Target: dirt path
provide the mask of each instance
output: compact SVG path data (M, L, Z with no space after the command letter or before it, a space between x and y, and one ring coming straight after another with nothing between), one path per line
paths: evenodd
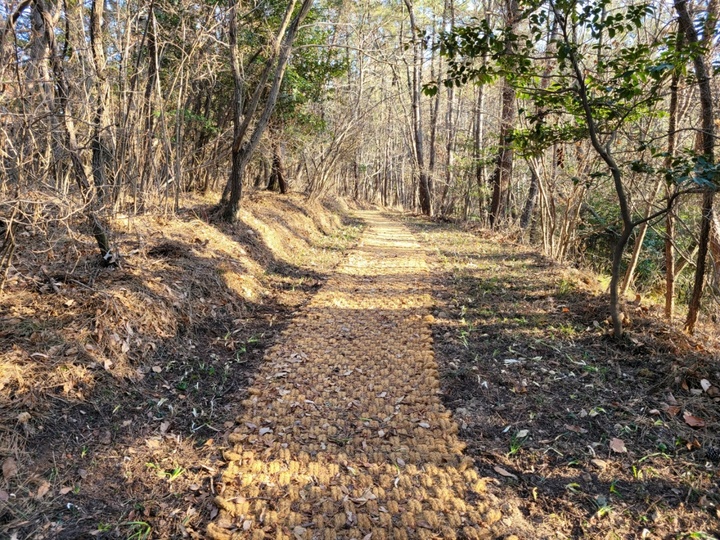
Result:
M439 399L437 370L432 347L428 270L421 248L407 228L376 212L362 214L368 225L361 244L350 255L345 265L327 282L284 333L278 344L268 351L230 441L236 446L225 454L227 463L216 501L221 511L207 531L216 540L253 538L324 539L495 538L502 514L469 459L462 454L465 445L456 437L457 426Z

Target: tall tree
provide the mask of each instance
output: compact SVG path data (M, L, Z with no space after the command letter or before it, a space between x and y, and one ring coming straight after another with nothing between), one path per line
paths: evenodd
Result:
M705 55L697 32L688 13L686 0L675 0L674 5L678 15L678 22L690 49L700 95L702 131L701 129L702 154L698 160L700 179L705 185L702 199L700 233L693 291L689 304L688 315L684 327L689 333L693 333L697 319L703 290L707 253L711 227L714 195L719 185L714 157L715 135L713 101L709 70L706 64ZM706 35L711 34L717 20L717 2L711 2L707 17Z
M297 1L293 0L289 3L270 48L269 53L258 81L247 103L245 103L245 80L241 71L238 51L237 4L233 5L230 12L229 41L234 90L233 140L231 149L232 167L229 179L221 201L221 215L226 221L233 222L238 219L245 170L266 129L278 98L281 86L299 28L313 4L312 0L304 0L296 10ZM263 107L260 106L266 83L272 77L271 82Z
M425 158L424 140L421 103L424 41L419 36L420 31L416 22L413 2L409 0L404 0L405 6L408 12L410 25L412 56L411 76L409 78L412 114L411 118L413 146L415 166L417 172L419 201L421 210L426 215L432 215L432 194L430 173Z

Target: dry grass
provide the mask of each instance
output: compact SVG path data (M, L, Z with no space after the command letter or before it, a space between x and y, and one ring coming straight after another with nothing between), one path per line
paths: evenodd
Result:
M124 258L120 269L100 269L95 263L94 244L74 228L53 229L48 236L29 228L20 231L15 261L0 299L0 458L4 472L0 485L0 536L23 538L128 538L152 528L154 537L188 536L210 513L213 479L219 457L217 446L234 414L231 396L239 396L288 311L303 303L357 235L321 204L307 206L301 198L259 194L246 202L241 223L233 227L207 223L208 203L202 200L189 201L191 208L176 218L151 215L132 218L120 217L112 223L113 238Z
M607 298L596 277L549 261L532 249L487 231L464 231L453 225L416 221L415 229L434 252L435 348L441 368L444 402L462 425L460 434L484 475L493 476L502 487L503 499L534 527L522 535L528 538L626 538L675 539L720 537L718 465L708 450L720 446L717 433L720 422L720 353L717 327L704 326L693 339L662 320L661 309L645 301L625 303L626 339L617 342L609 338ZM686 412L703 421L696 426ZM713 386L703 391L704 379Z

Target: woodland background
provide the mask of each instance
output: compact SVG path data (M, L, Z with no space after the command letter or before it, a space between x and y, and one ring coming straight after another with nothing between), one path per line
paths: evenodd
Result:
M25 232L67 228L94 235L106 265L117 263L107 219L157 210L177 212L186 192L219 193L218 218L235 221L244 189L302 192L311 198L334 194L513 231L554 259L573 261L612 275L609 286L615 334L622 333L621 297L632 285L641 294L665 295L666 317L671 318L677 301L690 307L685 327L692 332L701 304L711 312L717 308L720 247L717 218L711 212L718 181L715 148L718 1L617 3L610 0L366 2L327 0L237 2L20 0L3 2L0 42L0 208L3 276Z

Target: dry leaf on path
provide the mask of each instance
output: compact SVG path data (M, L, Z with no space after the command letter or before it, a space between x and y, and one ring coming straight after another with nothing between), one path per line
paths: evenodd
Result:
M514 474L499 466L494 466L494 471L504 477L511 478L518 480L518 477Z
M712 385L707 379L702 379L700 382L703 391L707 392L708 390Z
M681 410L679 406L671 405L665 405L664 410L668 415L672 416L676 416L680 411Z
M683 412L683 418L685 423L692 427L705 427L706 425L705 421L687 411Z
M609 445L611 450L617 453L624 453L628 451L625 445L624 441L618 438L612 438Z
M49 492L50 488L50 484L46 481L44 481L39 487L37 491L36 498L36 499L40 499Z
M584 434L589 432L585 429L574 425L565 424L565 428L570 431L580 434Z
M3 475L5 479L9 479L17 474L18 470L17 464L14 458L8 457L3 463L2 467Z

